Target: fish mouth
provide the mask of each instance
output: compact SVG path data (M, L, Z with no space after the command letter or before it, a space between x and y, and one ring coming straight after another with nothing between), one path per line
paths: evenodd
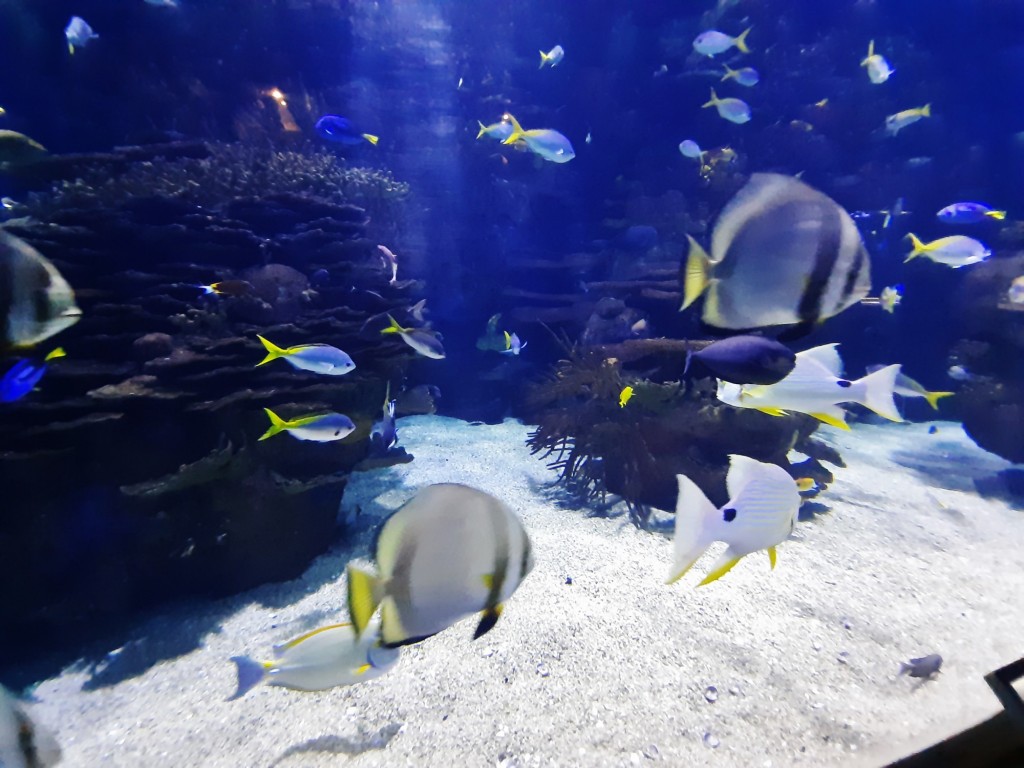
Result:
M81 318L83 313L81 309L77 307L71 307L63 311L60 316L63 319L74 322Z

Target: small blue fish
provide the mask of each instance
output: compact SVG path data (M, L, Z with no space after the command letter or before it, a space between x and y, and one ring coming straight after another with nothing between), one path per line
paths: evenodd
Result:
M741 53L749 53L750 51L746 43L746 37L752 29L748 28L735 38L716 30L709 30L702 33L693 40L693 48L700 54L711 57L724 52L735 46Z
M943 662L941 655L937 654L932 654L922 657L909 659L909 662L901 662L898 674L901 675L907 674L911 677L918 678L931 679L939 672Z
M318 120L315 127L319 135L326 140L345 145L357 145L365 141L377 146L380 137L358 131L349 119L336 115L325 115Z
M39 382L45 374L50 360L67 355L62 348L57 348L47 355L41 364L28 359L22 359L9 369L0 381L0 402L5 403L16 402L30 392Z
M953 225L966 224L974 224L989 220L1003 221L1006 217L1006 211L993 209L981 203L971 202L960 202L946 206L937 213L937 217L940 222Z
M710 100L703 105L703 108L715 107L722 118L736 124L742 124L751 120L751 111L749 106L743 101L737 98L731 97L720 99L712 87Z
M722 83L732 78L739 84L746 87L751 87L755 85L759 82L759 74L756 69L749 67L744 67L737 70L732 69L727 65L723 65L725 69L725 74L721 79Z
M99 37L85 20L77 16L73 16L64 30L70 54L74 54L76 48L85 47L92 39L98 39Z

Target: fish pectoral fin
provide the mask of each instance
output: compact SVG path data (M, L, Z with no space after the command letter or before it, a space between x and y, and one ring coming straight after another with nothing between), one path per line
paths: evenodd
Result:
M733 555L727 550L713 568L697 586L703 586L719 579L729 571L742 559L743 555L737 556Z
M502 612L503 608L503 604L498 604L485 610L482 615L481 619L474 633L473 640L477 639L491 630L495 625Z
M811 416L831 426L849 431L851 429L844 419L828 413L810 413Z
M711 261L707 253L693 237L688 235L689 249L683 273L684 299L679 311L684 310L695 302L707 287L709 279L709 273Z
M760 407L756 409L756 410L769 415L779 417L788 415L786 411L775 407Z
M767 548L771 569L775 569L777 562L777 551L775 545Z
M353 670L356 676L360 676L364 674L372 668L372 664L366 663Z

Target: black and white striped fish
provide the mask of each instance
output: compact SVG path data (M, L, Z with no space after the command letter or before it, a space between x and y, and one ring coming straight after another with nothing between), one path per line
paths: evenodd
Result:
M691 236L688 256L683 268L684 300L681 310L685 309L706 291L702 320L710 326L736 330L778 325L813 324L838 314L864 298L870 290L870 260L856 225L844 209L827 196L795 178L777 174L755 173L724 208L712 232L710 257Z
M38 724L30 717L21 704L8 690L0 685L0 767L5 768L48 768L57 764L61 759L61 751L54 735L50 730Z
M81 310L76 306L73 291L54 265L23 240L0 230L0 349L30 347L71 326L81 317Z
M533 567L532 546L520 519L504 502L480 490L457 484L434 484L422 490L385 521L376 541L375 556L379 576L351 564L347 568L350 615L358 633L362 634L379 604L381 645L394 648L421 641L445 629L466 616L483 612L474 639L488 632L496 624L503 605Z

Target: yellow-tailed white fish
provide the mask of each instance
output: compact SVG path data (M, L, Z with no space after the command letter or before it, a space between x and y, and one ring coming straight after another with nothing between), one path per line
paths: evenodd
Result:
M712 87L709 101L704 104L702 108L715 107L721 117L735 124L743 124L751 120L751 116L750 108L743 100L732 97L728 97L724 99L720 99Z
M398 334L406 344L419 354L425 357L433 359L445 359L445 352L442 344L436 333L427 329L417 328L403 328L392 316L388 315L390 325L381 330L381 334Z
M575 156L575 151L570 141L563 134L551 129L535 129L525 130L511 114L506 113L505 118L513 125L513 132L502 143L508 145L513 145L520 141L524 143L527 149L548 161L559 163L570 162Z
M305 441L324 442L330 442L342 440L354 431L356 426L348 416L338 413L330 412L311 415L288 420L281 419L269 408L263 409L270 420L271 425L258 441L262 441L282 432L287 432L294 438Z
M693 47L698 53L711 57L724 52L735 46L741 53L749 53L750 51L746 43L746 38L752 28L748 28L735 38L716 30L709 30L702 33L693 40Z
M976 239L961 235L948 236L924 244L914 233L909 233L906 237L912 241L912 250L905 259L905 263L922 255L937 263L945 264L955 269L984 261L990 256L991 252L985 245Z
M875 53L874 48L874 40L870 40L867 56L861 62L861 66L866 68L870 81L874 84L880 84L885 82L895 71L882 55Z
M355 369L356 365L348 354L330 345L318 343L292 346L288 348L280 348L262 336L257 336L268 354L256 365L259 367L279 358L283 359L295 368L326 375L344 375Z
M556 45L548 52L540 51L540 68L543 68L547 64L553 67L558 65L564 59L565 51L561 45Z
M382 647L375 627L358 636L352 624L334 624L305 633L273 648L274 660L260 662L245 656L232 657L238 672L237 690L228 700L238 699L261 682L301 691L320 691L335 687L360 683L383 675L397 663L401 650Z
M923 106L924 107L907 109L887 117L885 123L885 129L888 134L894 136L899 133L902 129L920 120L931 116L930 103Z
M350 564L347 569L350 616L360 635L379 605L381 643L389 648L414 643L442 631L468 615L483 612L473 638L479 637L495 626L504 604L534 566L529 537L517 515L502 501L482 491L464 485L444 483L427 486L385 521L377 539L375 554L378 575Z
M726 480L729 501L721 508L716 508L693 481L683 475L677 475L679 490L676 509L673 564L666 583L672 583L681 578L715 541L725 542L728 547L698 586L715 581L735 566L743 556L761 550L767 550L772 568L776 565L776 546L786 540L794 529L801 500L797 483L782 467L757 461L749 457L730 454L730 466Z

